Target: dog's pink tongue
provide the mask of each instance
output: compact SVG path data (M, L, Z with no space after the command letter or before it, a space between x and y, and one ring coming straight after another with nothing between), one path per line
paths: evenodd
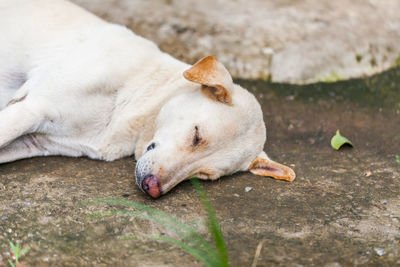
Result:
M142 187L150 196L154 198L158 198L161 195L160 186L158 179L156 176L150 176L144 180L142 186Z

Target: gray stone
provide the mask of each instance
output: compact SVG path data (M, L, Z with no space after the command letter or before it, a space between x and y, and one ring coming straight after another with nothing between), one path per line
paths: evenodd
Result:
M276 82L307 83L318 81L330 81L373 74L387 69L400 61L400 1L396 0L379 1L375 0L306 0L302 1L290 0L274 0L270 1L260 0L201 0L155 0L151 1L139 0L115 0L111 1L91 0L72 0L109 21L126 25L139 34L157 43L161 49L184 61L191 63L209 54L215 54L227 67L235 77L271 79Z
M374 248L374 250L377 254L378 256L382 256L386 253L384 249L380 248Z
M245 192L248 192L252 190L253 188L249 186L246 186L245 188Z

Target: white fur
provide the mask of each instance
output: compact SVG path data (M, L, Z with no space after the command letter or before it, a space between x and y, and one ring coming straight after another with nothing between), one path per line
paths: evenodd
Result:
M23 158L48 155L87 156L94 159L113 160L134 154L138 160L137 171L160 175L163 194L179 182L193 175L206 179L215 179L223 175L246 169L262 150L265 142L265 128L260 107L254 97L238 85L231 84L232 106L209 99L200 92L201 85L184 80L182 74L189 66L160 51L155 44L134 34L123 26L107 23L71 3L61 0L0 0L0 107L0 162L7 162ZM207 141L207 147L199 151L190 149L194 126L198 126L201 134ZM152 142L156 142L156 148L146 153L146 148Z

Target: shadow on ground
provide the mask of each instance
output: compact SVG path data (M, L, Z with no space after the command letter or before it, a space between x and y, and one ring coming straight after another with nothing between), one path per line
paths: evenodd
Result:
M268 131L266 150L273 159L293 166L298 178L291 183L241 173L212 182L202 182L217 212L225 235L232 266L250 266L257 244L265 239L258 266L347 266L352 265L391 266L400 264L400 163L396 163L395 156L400 153L400 68L370 78L330 84L317 84L305 86L294 86L242 80L237 81L254 93L262 104ZM205 215L195 191L189 182L184 182L167 195L158 200L152 200L139 191L134 182L134 159L128 158L110 163L81 159L52 157L24 160L0 166L0 264L6 264L9 254L8 241L20 240L30 251L21 261L30 266L42 265L156 266L165 265L176 266L201 265L190 256L169 244L148 240L142 235L165 232L162 227L140 219L125 217L111 217L91 219L86 215L108 208L104 206L82 206L83 202L107 196L124 198L144 203L167 212L187 222L197 222L204 225ZM330 139L338 128L356 147L335 151L330 146ZM252 187L251 191L245 193L245 187ZM205 234L204 226L199 231Z

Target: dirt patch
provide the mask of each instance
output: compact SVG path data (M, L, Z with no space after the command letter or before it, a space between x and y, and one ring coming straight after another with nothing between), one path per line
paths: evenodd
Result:
M354 266L399 266L400 216L400 165L394 157L400 153L399 68L372 78L332 84L316 84L308 86L293 86L252 81L239 81L257 96L262 105L268 130L268 141L265 149L271 158L291 166L297 173L297 179L291 183L256 176L243 172L212 182L202 182L217 212L227 243L232 266L250 266L259 241L265 240L257 266ZM79 266L83 265L112 266L202 266L195 259L176 247L147 239L146 234L170 234L162 227L148 221L127 217L88 218L89 214L113 208L105 205L83 206L84 202L107 196L118 197L140 202L164 211L186 222L199 225L199 232L206 236L205 215L195 191L189 182L184 182L158 200L152 200L138 189L134 181L134 159L128 158L109 163L80 158L49 157L30 159L2 165L0 171L0 264L6 264L9 257L8 241L19 241L31 249L22 261L31 266ZM338 129L354 143L355 147L334 151L330 146L330 139ZM245 187L253 187L247 193Z

